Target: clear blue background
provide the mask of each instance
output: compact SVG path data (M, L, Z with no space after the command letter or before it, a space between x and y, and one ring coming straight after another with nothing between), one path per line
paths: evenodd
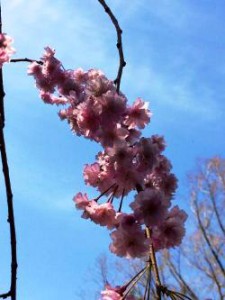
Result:
M108 250L109 239L106 230L79 218L80 213L75 211L72 199L73 195L79 191L88 191L90 196L94 195L95 191L84 186L82 175L83 165L94 161L95 155L100 148L95 144L73 135L65 122L61 122L57 115L57 108L45 105L40 100L32 78L26 75L27 63L9 64L4 67L6 123L5 133L14 198L18 245L18 300L85 299L94 299L95 284L93 278L96 273L95 266L96 257ZM164 135L168 146L166 153L171 160L179 180L179 187L176 200L181 207L189 211L189 202L186 192L186 173L195 167L196 158L209 157L216 154L223 155L225 148L224 130L225 102L225 36L224 1L158 0L110 0L108 3L116 15L123 29L124 50L127 63L122 81L122 89L131 102L139 97L149 101L153 116L151 124L145 131L146 136L157 133ZM14 46L17 51L15 57L39 59L43 52L43 48L48 45L56 49L56 56L62 60L65 68L72 69L80 67L85 69L96 68L102 69L108 77L114 79L117 73L118 59L115 30L97 0L37 0L33 1L21 0L2 0L3 31L14 37ZM0 179L1 188L0 197L0 292L8 290L10 272L9 268L10 260L8 226L6 222L7 214L2 179ZM84 299L83 290L87 291Z

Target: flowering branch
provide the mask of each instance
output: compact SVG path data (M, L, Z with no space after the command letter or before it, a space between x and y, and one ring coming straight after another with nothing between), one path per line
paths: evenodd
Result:
M0 295L0 297L4 299L10 296L12 300L16 300L16 290L17 268L17 256L16 239L15 222L14 217L13 200L13 196L12 192L7 159L6 147L5 146L4 131L3 131L5 123L4 104L4 97L5 95L3 83L3 76L2 69L0 69L0 148L1 156L5 185L7 201L8 211L8 220L10 228L10 232L11 254L11 281L10 292ZM0 6L0 34L2 34L1 8L1 3Z
M104 0L98 0L105 10L105 11L109 16L116 30L117 34L117 44L116 44L119 54L119 64L118 73L116 78L114 81L117 87L117 91L119 94L120 89L120 85L122 76L123 69L126 65L126 63L124 59L123 49L122 40L122 30L119 25L118 21L107 4L106 4Z
M102 71L93 69L86 71L80 69L67 71L55 56L55 51L49 47L45 47L45 52L41 59L43 64L33 60L28 68L28 74L33 76L43 101L48 104L63 105L63 109L59 110L59 115L62 120L67 120L73 132L101 144L103 149L96 157L96 161L90 165L86 165L83 172L85 183L96 188L100 194L93 199L89 199L86 193L77 193L73 198L76 208L82 211L82 218L88 219L101 226L105 226L111 231L110 236L112 240L110 247L111 252L122 257L132 258L149 256L149 260L145 269L139 273L132 280L131 286L124 285L114 288L107 284L105 290L101 292L102 300L118 298L118 299L135 300L134 296L129 293L133 287L146 271L149 271L145 295L148 299L150 294L151 269L155 276L156 299L161 300L161 296L168 295L172 299L178 298L185 299L161 285L155 254L155 251L180 245L185 232L184 225L187 217L186 213L177 206L170 208L177 185L176 177L171 173L171 165L169 161L162 153L165 148L165 143L163 138L157 135L146 138L141 136L141 131L150 121L151 113L146 102L138 97L130 107L125 95L120 92L120 85L123 68L125 64L122 46L122 31L117 20L104 0L98 0L112 20L117 32L117 47L119 52L120 62L117 77L114 82L105 77ZM130 205L133 213L127 213L122 210L124 197L134 190L138 191ZM106 198L106 202L102 203L102 197ZM143 228L147 228L147 237ZM120 198L119 203L114 198Z
M88 219L101 226L105 226L111 231L110 235L112 240L110 251L119 256L129 258L142 257L150 254L148 270L152 269L155 276L156 294L156 299L160 300L169 291L161 284L155 255L155 251L180 245L185 232L184 224L187 217L186 213L177 206L170 208L173 195L176 189L176 178L171 172L171 166L169 161L162 153L165 148L165 143L162 137L155 135L149 138L141 137L141 131L150 121L151 114L146 103L140 98L136 99L131 107L128 103L128 99L122 93L118 94L115 84L110 80L99 70L92 69L87 71L81 69L73 70L66 70L62 67L62 63L55 57L55 51L47 46L42 57L43 65L32 62L28 69L28 74L34 76L37 87L40 91L40 96L45 103L65 106L59 112L60 119L68 121L73 132L101 144L103 149L96 157L96 162L90 165L86 165L83 172L85 183L98 189L99 195L92 200L85 194L79 192L74 197L75 206L82 211L82 218ZM127 292L125 286L116 289L106 284L106 290L101 293L103 300L107 297L121 296L124 300ZM138 191L130 205L133 213L128 214L122 211L123 199L133 190ZM149 228L149 238L145 236L144 226ZM120 198L119 204L115 205L114 198ZM105 203L101 203L103 197L107 198ZM133 296L128 295L127 299L132 300ZM170 292L171 300L175 292ZM149 294L147 286L146 297ZM136 280L131 283L136 285Z

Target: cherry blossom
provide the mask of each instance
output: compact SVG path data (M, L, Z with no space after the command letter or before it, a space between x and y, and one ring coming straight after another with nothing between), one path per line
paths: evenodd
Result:
M113 81L108 79L102 71L94 69L84 70L80 68L73 70L65 70L62 64L55 56L55 50L46 47L40 63L32 62L28 68L28 74L33 76L40 91L40 96L45 103L53 105L64 105L59 112L60 118L68 122L72 131L76 134L99 143L103 149L96 155L96 159L93 163L85 165L83 173L85 183L97 189L100 195L89 201L87 194L78 193L74 198L75 206L83 211L82 217L107 228L113 230L110 234L112 241L110 245L110 250L117 255L131 258L145 256L149 247L149 241L145 235L145 226L152 229L152 241L156 250L178 246L181 242L185 232L184 225L187 215L176 206L170 209L177 184L177 179L171 171L172 166L169 160L163 155L166 145L163 137L156 135L147 138L142 136L141 130L149 123L152 115L147 103L138 97L131 106L128 100L122 92L118 92ZM109 289L103 296L107 299L116 299L115 292ZM133 215L123 212L125 201L133 209ZM137 194L132 201L127 200L127 195L134 190Z
M135 201L130 204L131 208L134 210L134 214L138 221L145 223L144 224L148 227L158 225L163 221L167 212L168 207L170 206L170 202L161 191L153 190L155 189L149 189L149 188L138 193L135 198Z
M86 193L83 196L83 194L79 192L79 193L74 196L73 200L75 203L75 205L77 209L81 209L84 210L89 203L89 200Z
M182 210L180 210L178 206L174 206L171 210L168 214L168 215L159 227L153 229L153 242L155 239L155 244L156 250L160 249L173 247L178 246L179 246L185 234L185 231L184 224L187 218L187 214Z
M124 293L126 289L126 286L124 286L118 287L120 286L113 288L108 283L105 287L105 290L101 292L101 296L100 300L120 300L124 299L129 300L133 300L137 299L135 297L131 295L127 295L126 298L123 298Z
M85 210L83 215L86 219L86 217L90 218L93 222L102 226L107 226L108 229L111 229L116 226L115 225L116 221L115 220L116 213L111 203L106 203L98 205L95 201L91 201L85 208Z
M124 124L128 126L128 129L131 129L137 127L143 129L147 123L148 124L150 121L151 114L150 111L148 109L148 103L144 102L141 98L137 98L139 99L136 99L133 105L134 106L128 107L127 112L127 116L125 117Z
M99 176L100 172L101 172L99 163L96 162L90 165L85 165L83 173L83 176L86 184L90 185L94 187L98 186L99 182Z
M108 284L105 286L105 290L101 292L101 296L102 296L100 300L122 300L123 292L124 292L126 288L124 287L119 287L119 286L114 288L112 287Z
M138 223L133 215L128 215L121 215L119 225L116 230L111 233L110 235L112 239L112 243L110 245L110 250L117 255L122 257L123 256L127 258L131 258L142 257L146 255L149 247L146 239L144 230L142 230L141 225Z
M13 41L13 39L9 36L3 33L3 35L1 32L0 37L0 67L2 67L5 62L9 62L12 54L15 53L15 49L11 47L11 45Z

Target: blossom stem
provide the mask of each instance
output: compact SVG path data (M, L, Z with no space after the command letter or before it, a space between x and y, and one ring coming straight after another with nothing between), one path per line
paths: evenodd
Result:
M123 202L125 191L125 190L124 188L122 194L119 207L118 212L121 212L122 208Z
M146 235L149 240L150 240L149 255L150 261L152 266L153 272L155 276L156 292L157 296L157 300L161 300L161 284L158 267L157 264L156 255L155 257L155 252L152 241L151 236L151 229L148 227L146 227Z
M113 190L113 191L107 201L107 202L112 204L115 196L115 192L116 193L118 189L118 185L116 185Z
M115 183L112 185L107 189L103 192L96 198L95 199L96 202L104 195L111 189L116 185Z

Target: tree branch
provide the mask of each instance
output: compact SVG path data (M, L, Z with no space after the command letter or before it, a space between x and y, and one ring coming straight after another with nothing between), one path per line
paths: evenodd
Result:
M187 292L188 290L188 292L193 299L193 300L197 300L199 299L195 294L194 292L189 286L186 282L182 275L177 271L175 266L172 261L169 255L167 257L167 263L170 271L173 275L176 280L177 280L179 285L184 287Z
M24 58L20 58L16 59L12 59L9 61L13 63L20 62L31 62L29 63L35 62L41 65L43 65L43 61L39 61L34 59Z
M217 287L219 295L220 295L220 300L221 300L225 299L223 298L222 289L220 282L220 281L217 277L216 273L214 269L214 267L211 262L209 258L208 259L207 255L204 256L206 262L207 262L208 265L211 273L211 276Z
M0 298L5 299L9 297L11 297L11 292L9 291L8 293L0 294Z
M11 255L11 283L10 290L8 293L0 295L3 299L11 296L11 300L16 300L16 290L17 268L17 257L16 238L15 223L14 216L13 201L13 197L10 178L6 151L4 135L5 116L4 111L4 97L5 95L3 83L3 73L1 68L0 71L0 148L2 164L6 193L8 210L8 220L10 228L10 233ZM0 33L2 33L1 8L1 2L0 5Z
M220 215L220 214L217 207L216 202L215 196L211 185L207 177L206 178L206 182L209 192L209 197L212 203L214 211L215 211L216 218L220 228L224 236L225 236L225 229L222 222Z
M116 30L117 36L117 44L116 44L119 54L119 66L117 76L114 82L116 85L118 94L120 91L120 87L123 69L126 65L126 63L124 59L123 49L122 40L122 29L121 29L117 19L116 18L109 7L104 0L98 0L105 10L105 11L109 16Z
M223 275L224 277L225 275L225 271L224 267L217 254L212 244L211 243L206 231L203 225L200 215L199 207L197 201L197 195L194 195L193 199L194 207L195 205L195 210L199 227L206 242L209 248Z

